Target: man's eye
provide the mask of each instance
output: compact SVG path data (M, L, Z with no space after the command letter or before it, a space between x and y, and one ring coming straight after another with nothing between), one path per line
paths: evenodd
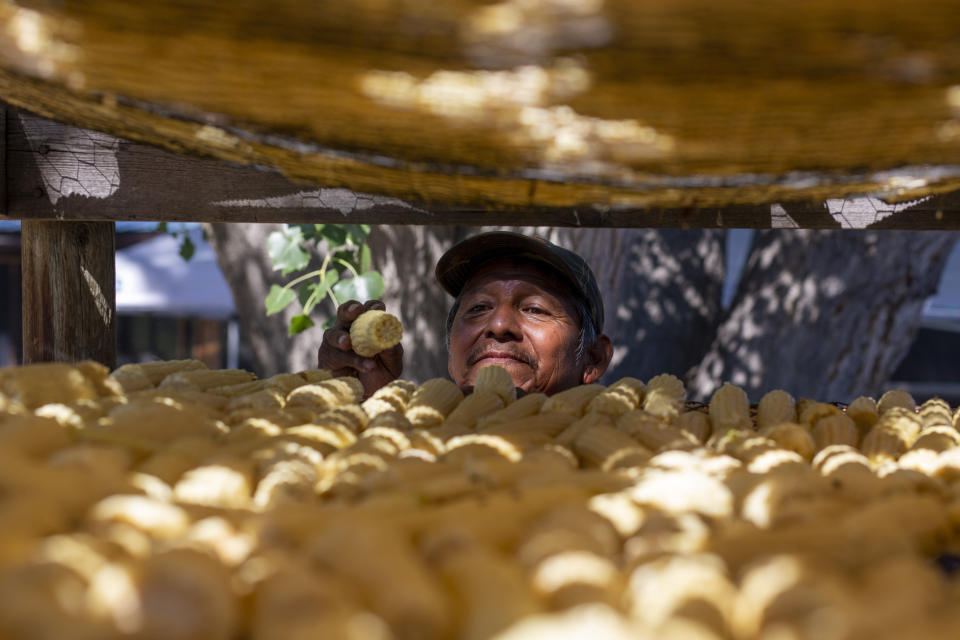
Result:
M487 306L483 304L475 304L467 309L467 313L476 313L481 312L487 309Z
M530 313L538 315L543 315L548 314L548 311L540 307L531 306L526 309Z

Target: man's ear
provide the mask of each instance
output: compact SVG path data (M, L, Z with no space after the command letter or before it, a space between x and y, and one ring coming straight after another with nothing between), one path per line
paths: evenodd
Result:
M585 356L586 361L582 376L582 383L587 384L594 383L601 377L608 367L612 357L613 351L612 344L608 336L601 334L587 350Z

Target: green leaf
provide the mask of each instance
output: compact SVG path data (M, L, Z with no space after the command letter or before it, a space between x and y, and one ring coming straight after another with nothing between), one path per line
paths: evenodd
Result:
M343 225L326 224L320 232L320 233L327 241L330 249L334 249L341 246L347 242L347 232Z
M162 233L166 233L168 229L168 225L167 222L159 222L157 225L157 231Z
M302 332L314 326L314 322L306 315L300 314L291 318L288 331L288 335L294 335Z
M274 270L281 270L284 275L291 272L305 269L309 262L310 256L299 246L304 237L298 228L288 228L286 233L278 231L273 232L268 236L267 245L268 253L273 263Z
M293 290L280 287L277 285L272 285L269 293L265 300L267 315L272 315L281 311L288 305L296 299L297 295Z
M346 224L348 225L343 225L350 240L353 244L358 246L364 243L369 232L369 226L354 224Z
M368 245L364 244L360 248L359 272L364 273L370 271L372 263L372 254Z
M314 306L323 300L327 293L337 282L339 278L339 274L334 270L330 269L325 274L323 279L316 284L317 293L310 306L304 306L304 313L310 314Z
M322 325L323 330L333 328L336 324L337 319L335 315L327 318Z
M194 256L196 248L189 236L184 235L179 251L180 256L186 261L189 261Z
M307 281L299 286L297 292L297 298L301 306L305 307L307 301L313 293L318 287L318 282L314 281Z
M383 280L380 274L375 271L368 271L357 277L338 282L333 288L334 293L340 301L355 299L362 302L363 301L380 298L383 294L385 289Z
M359 272L356 251L350 250L341 250L333 253L332 258L343 260L348 263ZM349 271L349 269L341 263L335 263L333 264L342 276L345 271Z

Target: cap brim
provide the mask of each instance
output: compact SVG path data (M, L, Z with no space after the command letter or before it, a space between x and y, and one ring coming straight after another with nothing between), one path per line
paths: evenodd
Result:
M568 265L544 242L521 234L510 232L488 232L467 239L454 246L441 257L436 266L435 277L442 287L454 297L458 296L466 283L481 265L495 259L502 258L528 259L545 263L565 277L575 289L580 289L577 278Z

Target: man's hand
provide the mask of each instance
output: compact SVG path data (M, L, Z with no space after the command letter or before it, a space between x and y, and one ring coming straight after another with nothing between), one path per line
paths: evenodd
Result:
M372 300L362 304L355 300L349 300L337 308L337 321L334 327L325 331L318 353L318 367L330 370L334 376L348 376L357 377L364 387L365 397L369 397L374 391L401 376L403 350L400 344L381 352L370 358L365 358L353 352L349 332L350 325L362 312L374 309L385 310L385 305L379 300Z

